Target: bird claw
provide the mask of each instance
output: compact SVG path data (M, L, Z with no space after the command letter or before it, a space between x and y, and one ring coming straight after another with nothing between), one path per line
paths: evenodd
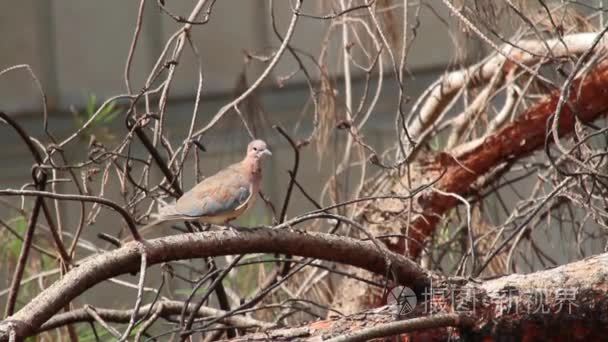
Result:
M254 229L246 227L238 226L228 223L227 222L226 227L229 229L236 232L250 232Z

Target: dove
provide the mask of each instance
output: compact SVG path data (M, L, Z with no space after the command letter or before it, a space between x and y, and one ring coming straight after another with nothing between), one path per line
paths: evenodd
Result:
M205 224L228 225L232 221L247 211L253 205L256 195L259 191L262 178L262 160L272 154L265 142L261 140L254 140L248 144L246 154L243 160L227 167L213 175L206 178L180 197L174 204L170 204L160 207L156 220L140 229L142 231L164 222L177 220L196 221Z

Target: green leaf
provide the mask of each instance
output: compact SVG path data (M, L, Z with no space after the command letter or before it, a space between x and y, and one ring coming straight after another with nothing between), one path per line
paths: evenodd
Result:
M6 252L5 256L9 256L14 258L18 258L21 248L22 244L21 240L11 235L10 242L6 246ZM25 232L27 228L27 219L22 215L20 215L8 222L11 222L11 226L20 236L24 236Z
M90 93L87 104L85 111L86 109L87 118L90 118L95 112L96 100L96 95Z
M93 134L99 139L108 141L113 140L114 136L104 127L110 123L120 114L121 110L117 108L117 102L112 101L98 108L97 105L97 97L93 94L89 94L87 100L86 105L83 112L78 112L74 113L75 122L80 129L86 122L94 118L90 125L82 132L81 139L86 140ZM97 116L94 116L96 112L98 112Z

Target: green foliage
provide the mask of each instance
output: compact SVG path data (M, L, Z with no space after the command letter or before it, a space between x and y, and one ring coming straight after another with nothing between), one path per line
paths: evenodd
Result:
M88 324L82 324L78 325L77 332L79 342L91 342L98 341L97 337L102 341L107 341L114 340L114 338L109 332L99 325L96 324L97 338L93 331ZM128 341L135 337L139 329L140 328L135 328L130 332ZM121 329L125 329L127 325L115 326L118 331L122 333Z
M252 294L258 287L258 281L260 273L260 267L264 268L266 274L272 272L275 262L265 262L263 263L258 263L250 265L246 265L235 268L236 271L232 277L226 277L223 282L225 286L230 287L238 291L238 293L248 296ZM259 260L270 259L274 258L274 254L260 254L262 255L257 255L252 259ZM247 261L246 257L241 261Z
M7 229L0 229L0 243L3 247L0 252L0 270L4 267L9 271L14 269L20 254L23 243L21 239L17 238L14 234ZM18 310L31 298L35 295L35 283L29 283L20 287L19 298L16 304L16 310ZM22 215L18 215L7 222L13 231L22 237L25 235L27 228L27 218ZM29 266L25 268L24 275L24 279L34 272ZM28 262L32 262L33 258L32 258Z
M83 139L88 140L92 137L108 142L114 139L114 137L110 132L108 126L118 115L120 113L120 109L116 107L116 102L110 102L102 107L98 107L96 95L90 94L88 97L86 106L83 111L74 111L74 118L78 127L83 127L85 123L92 119L92 121L89 125L83 132L81 136ZM99 114L95 115L99 110Z
M445 142L443 138L438 134L437 135L433 135L431 139L429 141L429 146L432 151L441 151L441 150L445 144Z
M88 324L82 324L84 325L79 325L77 330L78 340L81 342L87 342L98 341L93 331ZM103 341L111 338L112 337L106 329L100 328L101 329L96 329L98 337Z
M17 260L18 256L19 256L22 244L22 241L6 230L1 239L3 241L2 256L2 260ZM24 236L27 226L27 220L24 216L20 215L8 221L12 229L21 236Z

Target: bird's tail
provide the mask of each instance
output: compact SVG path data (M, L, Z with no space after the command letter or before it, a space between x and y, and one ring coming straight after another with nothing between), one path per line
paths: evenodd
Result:
M159 219L155 219L149 223L142 227L138 229L139 233L143 235L146 231L166 221L166 220L162 218L157 218Z
M163 204L159 203L158 209L158 213L152 216L158 220L173 220L178 219L184 215L181 215L177 212L175 203L171 204L167 204L165 203Z
M179 219L181 216L176 212L175 204L159 203L158 208L158 213L151 215L152 221L149 223L138 229L139 233L143 235L146 231L164 222ZM127 241L132 239L128 238Z

